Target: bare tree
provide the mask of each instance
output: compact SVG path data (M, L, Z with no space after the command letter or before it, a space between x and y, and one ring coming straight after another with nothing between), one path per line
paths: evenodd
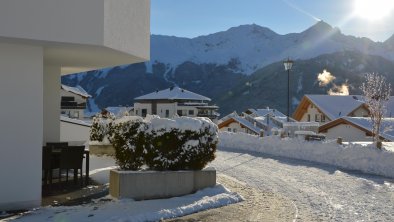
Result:
M369 73L365 75L366 81L362 84L361 89L364 95L364 100L369 110L372 126L373 141L379 141L380 137L380 130L382 119L385 115L386 111L387 103L390 97L391 91L391 84L387 82L385 77L376 73Z

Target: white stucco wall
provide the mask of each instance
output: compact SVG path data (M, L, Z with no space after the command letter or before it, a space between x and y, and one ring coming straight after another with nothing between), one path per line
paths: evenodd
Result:
M54 66L44 65L44 79L43 77L44 85L44 107L43 111L44 119L44 134L43 141L44 143L49 142L59 142L60 140L60 89L60 66Z
M39 206L41 202L41 178L42 174L41 169L43 129L43 48L18 44L17 45L0 43L0 101L1 105L0 126L0 148L1 152L0 159L0 211L4 210Z
M152 114L151 105L152 104L142 103L134 103L134 111L135 115L140 116L142 116L142 109L146 109L147 110L147 114Z
M42 148L43 142L60 140L60 75L74 73L80 71L145 61L149 59L150 0L50 0L1 0L0 6L0 101L2 105L0 121L1 128L0 137L0 148L2 152L0 156L0 211L11 209L23 209L39 206L41 201L41 180Z
M70 123L65 121L61 121L60 124L60 141L69 142L85 142L89 140L90 131L90 127L73 123Z
M339 137L343 138L343 141L347 142L362 141L371 141L371 137L367 137L365 132L351 125L345 124L340 124L336 126L329 129L325 134L327 139L336 139Z
M48 0L2 0L0 4L0 36L9 42L39 45L44 47L44 59L47 64L61 67L62 74L73 73L84 70L89 70L116 65L142 62L149 59L150 49L150 0Z
M175 110L176 104L177 103L158 103L157 106L157 115L158 115L162 118L166 118L166 110L169 110L169 114L168 118L170 118L174 116L176 112Z

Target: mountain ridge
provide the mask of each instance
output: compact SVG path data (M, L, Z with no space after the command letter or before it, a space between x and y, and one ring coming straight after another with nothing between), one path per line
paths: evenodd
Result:
M95 110L109 106L126 105L132 105L133 98L160 89L176 85L197 93L210 97L222 107L221 111L225 114L230 111L231 106L243 108L247 106L263 105L257 101L257 94L250 98L231 104L238 99L226 95L236 95L242 97L254 91L243 90L242 85L256 85L253 78L260 70L264 70L266 76L284 72L282 60L288 57L296 61L310 61L313 66L318 68L310 69L316 74L323 71L329 64L319 66L312 62L321 55L336 56L344 60L343 64L356 59L360 63L332 70L338 76L337 80L343 80L341 72L347 73L351 70L352 75L362 74L370 66L373 72L388 72L381 67L390 66L385 63L394 61L394 45L390 47L393 37L384 43L373 41L367 38L361 38L342 34L339 29L321 21L300 33L278 34L270 29L253 24L234 27L224 31L191 39L171 36L152 35L151 48L151 61L143 63L122 66L95 71L62 77L62 82L72 86L81 85L96 98L90 100L89 107ZM283 109L283 98L275 100L274 97L263 100L266 106L275 106L279 109ZM316 76L306 75L309 66L305 65L302 71L305 75L302 81L315 86L313 81L305 80ZM279 84L275 79L268 78L267 82L272 85ZM320 93L327 93L315 87L311 92ZM302 89L297 94L295 101L306 91ZM260 82L260 88L270 86ZM335 61L338 66L342 66L341 61ZM380 67L374 63L385 64ZM276 64L275 69L272 68L271 64ZM296 63L294 69L301 65ZM243 92L236 93L238 89ZM284 77L278 74L278 78Z

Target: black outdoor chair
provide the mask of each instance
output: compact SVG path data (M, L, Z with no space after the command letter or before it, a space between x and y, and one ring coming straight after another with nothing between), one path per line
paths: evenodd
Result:
M53 148L48 146L44 146L42 152L42 169L44 173L44 179L43 177L44 183L46 185L49 179L49 184L52 184L52 170L55 169L59 168L59 159L56 159L53 154Z
M66 170L66 183L68 183L68 174L71 169L74 171L74 182L77 182L78 172L80 169L81 181L81 186L83 183L83 174L82 170L83 164L84 146L69 146L67 147L62 147L61 150L60 155L59 176L59 183L61 180L61 174L62 170Z

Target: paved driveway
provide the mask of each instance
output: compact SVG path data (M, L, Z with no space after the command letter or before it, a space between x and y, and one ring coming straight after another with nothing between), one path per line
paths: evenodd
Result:
M251 186L263 191L273 192L286 198L293 203L297 213L296 221L394 221L394 181L393 179L370 175L338 169L334 167L309 162L276 157L254 153L247 153L243 151L226 151L218 150L216 160L210 164L217 168L218 172L228 175L246 183Z

